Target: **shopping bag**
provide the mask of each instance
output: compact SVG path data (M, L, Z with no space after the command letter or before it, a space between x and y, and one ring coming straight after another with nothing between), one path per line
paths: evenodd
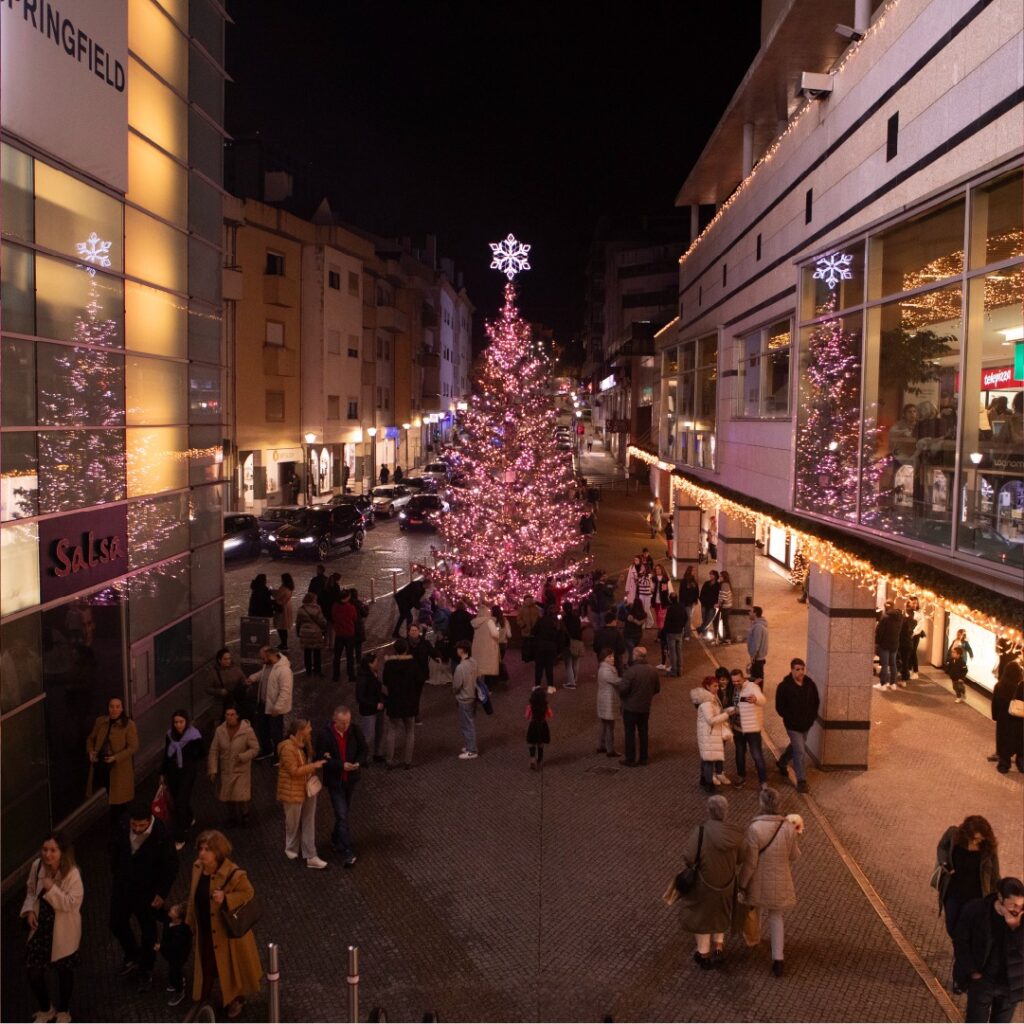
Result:
M429 664L428 685L445 686L452 684L453 677L450 665L447 661L436 659L430 659Z
M172 799L166 785L160 784L151 804L151 811L154 817L157 818L165 824L169 824L172 813Z

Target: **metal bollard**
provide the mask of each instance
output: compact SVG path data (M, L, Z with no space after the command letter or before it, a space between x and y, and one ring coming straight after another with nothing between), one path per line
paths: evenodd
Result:
M353 1024L357 1024L359 1017L359 952L358 947L350 945L348 949L348 973L347 977L348 995L348 1020Z
M268 943L269 962L267 974L269 1005L269 1024L280 1024L280 982L279 959L279 946L275 943Z
M375 603L375 581L372 576L370 579L370 602L371 604Z

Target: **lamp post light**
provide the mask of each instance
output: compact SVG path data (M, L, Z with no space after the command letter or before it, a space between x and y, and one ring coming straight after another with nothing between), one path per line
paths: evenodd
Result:
M407 422L402 424L405 438L405 452L406 472L409 473L411 469L409 459L409 431L411 428L411 423Z
M419 436L418 459L423 449L423 441L422 430L423 422L420 417L415 417L412 422L412 426L419 431ZM408 460L408 453L407 455L407 462Z
M378 429L374 426L369 426L366 432L370 439L371 469L369 490L372 492L376 479L375 454L375 437Z
M310 448L316 441L318 435L314 432L305 432L304 437L306 448L304 455L305 497L307 506L312 505L313 489L313 476L310 466L311 461L310 456Z

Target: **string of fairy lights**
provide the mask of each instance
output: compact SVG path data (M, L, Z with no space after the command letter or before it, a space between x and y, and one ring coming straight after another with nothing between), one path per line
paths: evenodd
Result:
M809 562L828 572L851 580L859 586L875 591L883 582L891 595L899 601L916 596L926 614L937 607L991 631L1019 646L1024 642L1024 634L1019 623L1009 624L946 593L929 590L907 576L888 572L834 543L794 527L760 511L723 496L710 488L701 486L685 478L672 476L670 512L677 503L676 495L682 493L687 499L706 511L713 510L735 519L756 530L772 527L786 532L797 542ZM648 451L629 445L626 455L662 471L671 472L676 468Z

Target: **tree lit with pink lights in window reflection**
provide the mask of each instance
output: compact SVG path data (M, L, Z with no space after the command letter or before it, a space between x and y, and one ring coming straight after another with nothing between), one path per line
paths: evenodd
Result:
M487 326L488 343L471 401L464 417L458 469L465 477L465 487L456 489L451 512L443 525L443 566L434 581L447 597L476 606L484 601L515 610L528 593L539 598L548 578L570 597L578 596L585 564L580 555L579 522L583 509L576 497L571 455L558 449L556 439L557 410L552 392L550 364L519 314L514 276L526 268L529 249L511 237L493 245L494 267L508 276L501 315Z

